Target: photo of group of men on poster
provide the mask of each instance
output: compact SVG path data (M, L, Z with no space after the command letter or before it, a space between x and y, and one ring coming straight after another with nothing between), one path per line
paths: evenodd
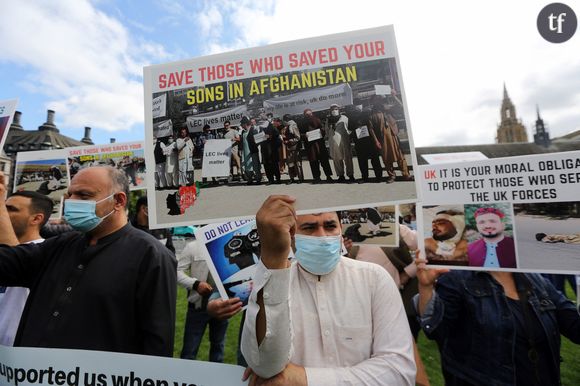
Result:
M405 154L402 149L399 134L406 139L405 123L401 102L393 95L376 95L358 106L351 103L344 106L332 102L325 110L317 111L307 108L300 114L285 114L276 116L262 107L252 113L248 108L239 120L225 120L218 128L205 124L199 132L191 132L188 126L182 126L176 131L171 130L157 131L153 142L156 167L156 189L163 189L192 184L207 177L203 169L204 157L213 157L215 153L205 153L206 144L221 139L229 139L226 157L221 172L210 181L204 181L204 187L216 186L221 182L231 186L246 185L307 183L311 184L330 183L355 183L407 181L413 180Z

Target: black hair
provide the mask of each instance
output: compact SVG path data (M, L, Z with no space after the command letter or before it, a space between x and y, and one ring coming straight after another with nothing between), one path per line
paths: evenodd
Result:
M52 199L45 195L32 191L17 191L10 196L19 196L29 198L31 202L30 207L30 213L42 213L44 217L43 221L39 228L42 228L48 221L52 212L54 204Z
M148 204L147 196L146 195L139 197L139 198L136 203L135 211L136 213L139 211L142 206L147 206Z

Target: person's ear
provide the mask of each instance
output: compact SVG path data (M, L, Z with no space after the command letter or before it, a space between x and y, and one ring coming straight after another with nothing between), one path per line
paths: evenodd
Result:
M128 196L124 193L126 192L119 192L115 194L114 193L113 198L115 202L114 206L115 210L122 210L122 209L127 207Z
M32 214L28 224L32 225L37 226L43 223L44 219L44 214L40 213Z

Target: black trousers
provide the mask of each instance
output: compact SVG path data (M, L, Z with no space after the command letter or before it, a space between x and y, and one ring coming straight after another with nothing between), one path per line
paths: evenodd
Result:
M328 158L323 158L319 160L317 160L309 161L310 166L313 177L316 180L320 179L321 175L320 168L321 165L324 172L324 173L327 177L332 176L332 171L329 160Z
M378 154L370 156L362 154L357 154L357 158L359 166L363 180L367 180L369 176L368 167L368 161L370 160L376 178L381 178L383 173L383 172L379 156Z

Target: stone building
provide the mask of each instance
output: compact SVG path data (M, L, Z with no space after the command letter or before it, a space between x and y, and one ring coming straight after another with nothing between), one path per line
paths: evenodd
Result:
M528 138L526 129L520 120L516 117L516 109L509 96L504 83L503 98L500 114L501 118L501 121L497 129L496 142L500 144L505 143L517 143L528 142Z

